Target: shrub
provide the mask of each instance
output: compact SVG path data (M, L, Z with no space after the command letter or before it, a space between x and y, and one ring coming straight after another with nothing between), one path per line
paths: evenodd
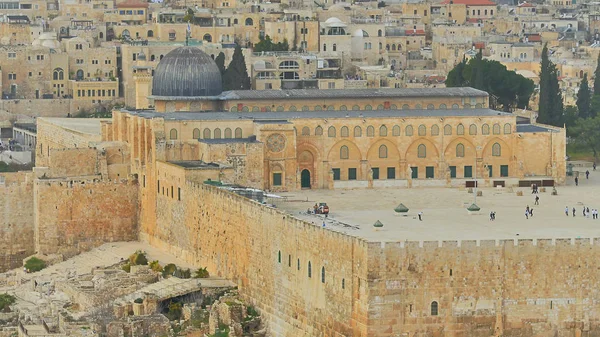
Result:
M131 270L131 265L128 263L127 263L122 266L122 270L126 271L128 274Z
M178 320L181 318L182 312L182 307L181 303L175 302L170 302L168 308L168 312L165 316L170 320Z
M249 306L246 308L246 312L248 316L256 317L259 316L258 312L256 310L253 306Z
M36 272L41 270L45 268L46 266L46 262L36 257L33 257L26 261L24 267L31 272Z
M134 300L134 303L138 304L142 304L143 303L143 299L142 298L138 298Z
M163 277L172 276L175 272L177 270L177 266L176 265L171 263L172 264L167 264L163 269L162 273Z
M200 268L195 271L194 278L207 278L210 276L209 273L206 268Z
M129 257L129 260L131 265L147 265L148 263L145 253L139 250L137 251Z
M152 270L156 272L161 272L163 271L163 267L160 265L158 260L156 260L151 262L150 261L149 265L151 269Z
M0 311L5 312L9 311L10 310L9 306L15 303L16 299L14 296L4 293L5 294L0 294Z

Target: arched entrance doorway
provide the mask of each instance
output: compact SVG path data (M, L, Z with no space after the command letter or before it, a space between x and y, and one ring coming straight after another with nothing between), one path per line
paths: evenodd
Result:
M307 169L305 169L301 171L301 188L311 188L311 182L310 171Z

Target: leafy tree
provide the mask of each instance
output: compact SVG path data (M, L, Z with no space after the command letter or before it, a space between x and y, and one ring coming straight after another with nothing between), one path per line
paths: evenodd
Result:
M600 132L597 131L600 129L600 116L590 118L581 118L577 119L575 125L572 129L572 134L574 137L574 143L587 147L593 152L595 158L597 158L598 151L600 150Z
M193 9L189 8L188 8L185 15L184 14L183 21L186 22L192 22L194 18L194 13Z
M47 266L46 265L45 261L36 257L32 257L28 260L27 260L24 266L29 272L36 272L41 270L45 268Z
M215 59L215 62L218 67L220 71L222 76L224 75L226 69L225 66L225 56L223 52L220 52Z
M260 52L283 51L289 51L289 44L286 38L282 42L274 43L268 34L264 37L259 37L260 41L254 45L253 52Z
M483 59L480 51L477 56L468 61L464 60L458 64L449 73L446 82L446 87L455 87L470 86L487 92L497 98L497 102L490 102L490 107L495 109L501 108L505 111L509 112L516 108L525 108L528 106L530 97L534 90L534 85L533 81L529 80L513 71L509 71L505 66L498 62Z
M591 98L588 81L586 73L584 76L579 87L576 104L578 109L578 114L580 118L586 118L590 117Z
M250 79L248 75L245 59L240 46L238 44L235 48L232 59L223 77L223 89L227 91L228 90L249 90L251 87Z
M600 95L600 53L598 56L597 62L597 66L594 75L594 95Z
M564 120L565 123L567 127L567 132L570 134L572 131L571 127L574 126L578 118L578 110L577 106L570 105L565 107Z
M600 110L600 95L593 95L591 100L590 111L590 117L595 117L599 114Z
M542 54L540 80L540 92L538 122L557 126L561 126L563 121L563 107L562 94L558 80L558 72L554 63L549 60L547 43L542 50Z
M5 312L6 312L10 311L10 307L8 307L16 302L16 298L13 296L6 293L2 293L4 294L0 294L0 311Z

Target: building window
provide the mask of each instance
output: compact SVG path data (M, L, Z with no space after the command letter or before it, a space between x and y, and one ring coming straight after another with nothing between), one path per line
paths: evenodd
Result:
M405 135L408 136L413 136L413 127L411 125L407 125L409 126L406 126L405 131Z
M392 135L395 136L400 136L400 127L397 125L395 125L392 129Z
M477 126L475 124L471 124L469 128L469 135L477 135Z
M276 186L281 186L282 184L282 173L273 173L273 185Z
M489 135L490 131L489 125L485 124L483 124L482 129L482 135Z
M381 145L379 148L379 158L387 158L388 156L388 150L386 145Z
M464 157L465 153L465 148L463 144L461 143L459 143L456 147L456 157Z
M356 180L357 178L357 169L355 168L349 168L348 171L348 180Z
M210 139L211 137L211 130L209 128L205 128L203 132L203 139Z
M325 269L323 265L321 273L321 279L322 283L325 283Z
M456 178L456 166L449 166L450 174L450 178Z
M288 255L288 267L291 267L291 255Z
M328 129L328 137L336 137L336 130L334 126L330 126Z
M431 315L433 316L437 316L438 314L438 302L434 301L431 304Z
M452 135L452 127L449 125L445 125L444 128L444 135Z
M230 128L226 128L224 132L224 138L229 139L233 138L232 137L232 130Z
M388 167L387 170L387 179L395 179L396 177L396 171L395 167Z
M177 138L177 130L175 129L171 129L170 132L170 139L172 140L176 140Z
M342 137L349 137L349 131L348 127L344 126L343 126L340 131L341 138Z
M300 268L300 261L301 260L297 259L297 269L299 272Z
M278 251L278 263L281 263L281 251Z
M241 139L242 137L242 129L240 128L236 128L235 131L235 138L237 139Z
M493 125L493 134L495 135L499 135L500 133L500 125L496 123L496 124Z
M427 166L426 169L426 178L430 178L433 179L434 177L434 167L432 166Z
M181 201L181 188L178 187L178 201Z
M457 127L457 135L464 135L464 126L461 124L460 123Z
M372 176L373 180L378 180L379 178L379 168L372 168Z
M352 108L352 110L359 111L360 109L361 108L357 105L354 105Z
M384 125L383 124L380 128L380 136L387 136L387 127Z
M464 166L464 177L467 178L472 178L472 166Z
M504 134L511 134L512 129L511 124L508 123L504 125Z
M221 137L221 130L220 128L216 128L214 131L214 139L220 139Z
M508 177L509 175L509 170L508 165L501 165L500 168L500 176L503 177Z
M426 158L426 146L424 144L420 144L418 147L417 151L418 153L418 158Z
M200 130L197 128L196 127L193 131L193 139L199 139L200 137Z
M354 129L354 137L361 137L362 135L362 130L360 126L356 126Z
M439 134L439 127L437 125L433 125L431 128L431 136L438 136Z
M372 137L376 136L374 134L374 127L372 126L368 126L367 129L367 137Z
M315 130L315 135L319 135L317 136L323 135L323 131L322 127L318 126L317 126Z
M341 172L339 168L334 168L332 169L333 175L333 179L336 180L340 180L341 177L339 176L341 175L340 172Z
M340 148L340 159L349 159L349 148L345 145Z
M446 104L442 104L444 103L440 104L439 109L447 109L447 108Z
M298 69L300 68L298 63L295 61L291 60L287 60L280 63L279 66L280 69Z
M310 134L310 128L306 126L302 128L302 136L309 136Z
M311 278L312 276L312 272L311 263L309 260L308 265L308 277Z
M345 289L345 279L342 279L342 289Z
M494 143L492 147L492 156L501 156L501 147L499 143Z

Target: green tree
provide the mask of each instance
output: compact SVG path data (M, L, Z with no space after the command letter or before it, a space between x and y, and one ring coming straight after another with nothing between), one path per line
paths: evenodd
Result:
M264 37L259 37L259 42L254 45L253 51L256 52L261 52L272 51L273 49L273 44L272 40L269 35L267 35L263 38Z
M600 95L593 95L591 100L590 113L590 117L595 117L599 114L600 110Z
M222 76L224 75L226 69L225 66L225 54L222 52L220 52L215 59L215 62L218 67L220 71Z
M538 122L557 126L561 126L563 121L563 108L562 94L558 80L558 72L554 63L549 60L547 43L542 50L540 80L540 92Z
M490 107L496 109L502 108L505 111L509 112L516 108L527 108L530 98L534 90L534 85L533 81L529 80L513 71L509 71L505 66L498 62L483 59L480 51L477 57L473 58L467 62L464 60L458 64L449 73L446 82L446 87L456 87L471 86L487 92L498 99L490 102Z
M572 129L572 133L574 142L578 145L586 147L592 151L595 159L597 156L598 152L600 149L600 132L597 131L600 129L600 116L590 118L579 118L576 122Z
M564 120L566 127L567 127L567 131L570 135L572 131L571 127L574 126L578 118L578 111L577 106L570 105L565 107Z
M189 8L188 8L184 17L183 18L184 22L192 22L194 18L194 13L193 9Z
M225 91L232 90L249 90L251 87L250 79L248 75L247 69L244 56L241 48L238 44L235 48L231 61L223 77L223 88Z
M594 95L600 95L600 53L598 56L597 62L597 66L594 75Z
M576 103L578 110L578 116L581 118L586 118L590 117L591 111L590 113L591 103L591 96L588 83L587 74L585 74L580 84L579 89L577 95L577 99Z

